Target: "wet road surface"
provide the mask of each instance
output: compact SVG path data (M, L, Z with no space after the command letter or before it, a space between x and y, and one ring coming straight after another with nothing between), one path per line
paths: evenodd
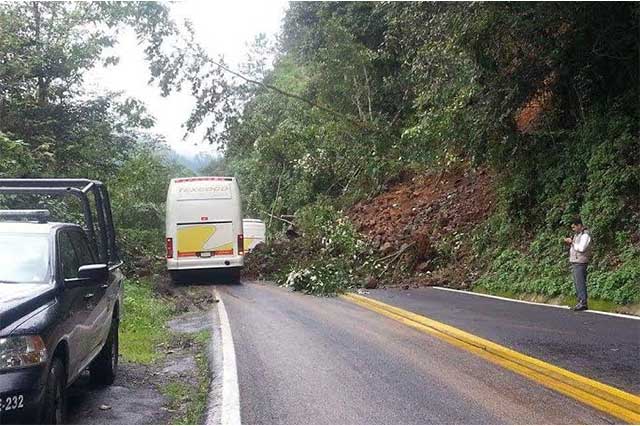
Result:
M533 305L432 288L369 290L367 296L461 329L523 353L634 394L640 394L640 320L605 315L589 312L575 312L550 306Z
M227 311L235 345L242 422L252 424L417 424L499 424L544 423L548 424L615 423L614 419L522 377L430 336L340 299L306 296L266 284L252 282L239 285L217 287Z

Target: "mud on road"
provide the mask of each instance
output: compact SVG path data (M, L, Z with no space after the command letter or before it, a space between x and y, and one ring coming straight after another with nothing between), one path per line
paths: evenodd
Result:
M210 285L217 282L196 285L190 284L173 285L164 275L157 275L152 278L157 297L170 301L175 308L173 318L166 324L171 334L169 341L155 348L160 355L157 361L147 365L137 364L120 359L117 378L112 386L102 387L91 385L87 371L69 390L68 397L68 423L73 424L155 424L202 423L207 404L206 397L211 375L209 368L208 355L211 324L211 311L216 302Z

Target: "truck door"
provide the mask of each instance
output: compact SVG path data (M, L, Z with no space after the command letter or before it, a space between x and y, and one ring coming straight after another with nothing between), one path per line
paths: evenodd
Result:
M111 318L110 313L110 304L107 295L107 291L109 287L109 281L101 283L93 283L89 284L93 297L86 299L90 302L87 307L90 311L88 321L90 328L87 332L91 341L91 345L90 351L94 352L101 347L105 340L109 331ZM81 230L73 230L69 234L79 260L80 266L88 265L98 263L96 255L89 244L86 235Z
M86 286L80 286L73 288L64 288L64 299L68 306L68 314L65 320L65 331L68 335L69 351L69 376L73 377L82 369L91 351L90 320L90 313L93 308L95 288ZM77 278L80 261L71 240L68 230L61 230L57 236L57 243L59 264L58 269L63 279Z

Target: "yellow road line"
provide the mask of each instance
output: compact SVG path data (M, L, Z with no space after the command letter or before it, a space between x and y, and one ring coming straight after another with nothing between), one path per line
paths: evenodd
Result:
M632 424L640 424L640 397L569 371L510 349L451 326L405 310L359 295L348 293L341 297L366 308L398 321L413 328L437 337L457 347L464 349L492 362L535 381L546 387L555 390L617 418Z

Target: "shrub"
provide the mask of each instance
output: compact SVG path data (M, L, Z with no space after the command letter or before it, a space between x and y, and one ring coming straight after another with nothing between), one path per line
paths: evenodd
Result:
M346 270L347 265L343 263L326 263L323 261L311 265L306 268L292 270L288 275L284 285L291 288L296 291L300 291L311 294L322 295L335 295L347 287L352 286L352 276L350 271Z
M574 289L566 257L562 252L556 256L547 251L542 254L537 254L511 249L506 249L500 253L491 261L487 271L477 282L478 286L498 292L540 294L551 297L563 295L574 295ZM640 250L631 247L626 250L618 260L618 265L614 267L603 261L592 262L589 268L588 283L589 297L612 301L619 304L635 303L640 302ZM541 245L541 238L536 240L530 245L534 247Z
M319 202L302 209L297 216L302 236L297 243L303 255L290 262L286 274L279 279L280 284L291 288L296 291L302 291L306 293L322 295L334 295L347 288L359 285L367 274L370 264L366 259L372 255L373 251L343 214L327 204Z

